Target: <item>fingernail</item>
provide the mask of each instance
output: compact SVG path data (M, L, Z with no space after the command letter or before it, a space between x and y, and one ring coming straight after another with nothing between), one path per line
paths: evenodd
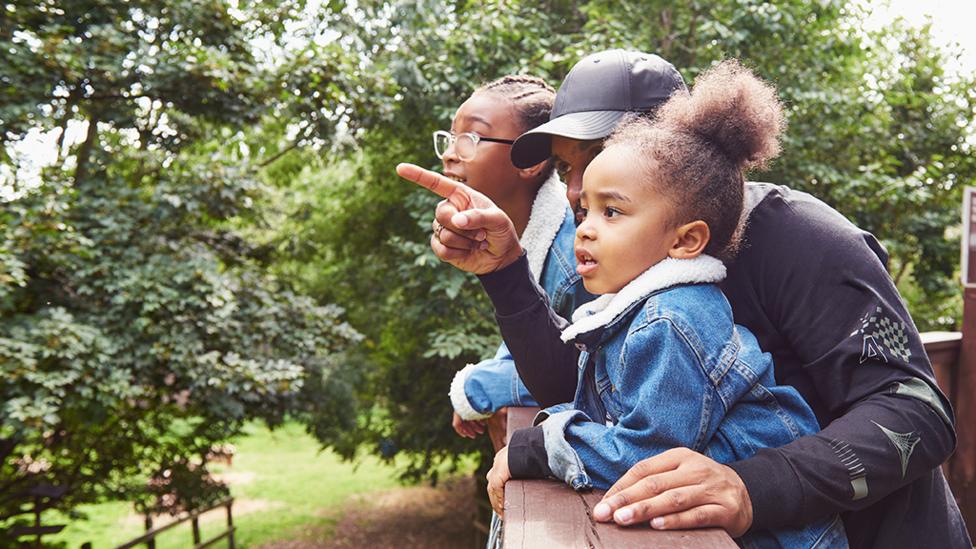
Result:
M651 522L651 524L652 528L659 529L663 529L665 524L664 518L660 517L655 517Z
M598 520L606 520L611 517L612 511L610 506L605 503L600 502L594 507L593 512L594 517Z
M453 224L460 228L462 228L468 224L468 218L464 215L459 213L454 215L451 220Z
M486 241L481 241L479 244L479 249L484 250L488 248L489 246L488 242Z
M622 523L628 523L632 520L634 515L632 510L628 508L624 508L617 511L614 515L615 521Z

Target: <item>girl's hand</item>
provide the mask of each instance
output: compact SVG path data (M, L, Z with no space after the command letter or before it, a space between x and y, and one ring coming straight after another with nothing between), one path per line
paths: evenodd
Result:
M522 251L515 228L508 216L486 196L462 183L455 181L435 172L410 164L400 163L396 169L398 175L432 191L445 199L438 205L431 240L432 251L442 260L462 270L476 274L484 274L504 268L518 259Z
M470 438L472 439L485 432L485 422L480 420L464 420L455 412L453 414L452 425L457 434L463 437Z
M493 466L487 475L488 485L487 489L489 497L493 509L502 519L504 510L504 493L505 483L512 478L508 465L508 460L507 456L508 448L507 446L497 452L494 461Z

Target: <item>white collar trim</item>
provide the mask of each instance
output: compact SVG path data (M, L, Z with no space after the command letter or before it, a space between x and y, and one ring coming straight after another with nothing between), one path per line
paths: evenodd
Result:
M533 202L528 222L520 240L521 245L525 249L530 270L536 281L540 279L549 250L563 222L567 205L566 194L566 188L554 171L539 189Z
M607 325L614 320L630 306L656 291L681 284L698 283L717 283L726 277L726 269L722 261L710 256L702 255L692 259L682 259L666 258L654 265L623 287L618 293L602 295L597 299L578 308L573 315L573 323L562 332L561 339L565 342L571 341L576 337Z

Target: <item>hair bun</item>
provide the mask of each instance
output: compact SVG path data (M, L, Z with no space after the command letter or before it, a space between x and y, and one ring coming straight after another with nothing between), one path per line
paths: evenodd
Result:
M699 76L690 94L676 94L661 108L657 118L659 122L680 131L692 134L714 145L730 160L742 169L761 167L780 153L779 137L786 126L782 106L773 87L760 79L736 60L725 60Z

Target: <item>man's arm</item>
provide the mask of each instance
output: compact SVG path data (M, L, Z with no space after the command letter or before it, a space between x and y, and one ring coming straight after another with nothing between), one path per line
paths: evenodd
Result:
M948 402L939 391L919 334L886 268L887 254L874 237L852 225L834 210L806 194L786 191L786 195L773 194L757 207L750 218L749 245L731 271L726 285L736 316L746 324L767 322L775 328L760 338L765 350L773 353L778 381L796 386L815 409L824 430L779 449L761 450L754 458L731 465L748 488L754 509L754 527L774 527L801 523L829 513L864 509L942 464L956 444ZM736 307L750 302L742 296L747 289L754 291L761 308ZM748 314L761 309L764 318ZM803 242L803 253L796 249Z
M579 352L575 346L563 343L560 338L561 331L567 324L566 320L560 317L551 309L546 293L534 280L529 270L527 259L524 254L510 265L494 272L479 275L482 285L495 306L496 319L506 344L511 352L522 381L539 404L544 407L573 400L577 378L576 366Z

